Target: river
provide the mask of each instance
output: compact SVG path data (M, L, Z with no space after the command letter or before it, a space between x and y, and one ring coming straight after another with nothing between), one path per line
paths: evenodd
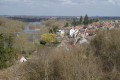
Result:
M26 32L27 37L29 41L36 41L40 40L40 30L39 29L42 24L40 23L42 22L29 22L28 25L26 25L23 31L25 34ZM37 26L38 26L38 29L37 30L33 30L29 28L30 25Z
M39 31L41 30L31 30L29 27L30 25L37 26L40 28L41 24L42 26L41 22L29 22L28 25L26 25L23 31L26 33L30 32L30 33Z

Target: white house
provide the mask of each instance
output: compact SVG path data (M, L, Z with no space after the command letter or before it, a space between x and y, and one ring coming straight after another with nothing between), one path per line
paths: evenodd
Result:
M23 55L20 60L20 62L26 62L27 61Z
M75 30L73 27L71 30L70 28L70 36L73 37Z
M26 62L27 60L23 55L19 55L19 57L18 61L22 63L22 62Z
M65 31L61 29L62 30L59 30L61 38L62 37L64 37L65 33Z
M78 33L79 33L79 29L75 29L74 34L76 38Z

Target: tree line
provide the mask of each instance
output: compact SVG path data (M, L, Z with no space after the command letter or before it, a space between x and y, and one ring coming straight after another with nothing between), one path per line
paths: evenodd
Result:
M92 19L89 18L87 14L86 14L84 18L81 16L79 20L77 21L74 19L72 23L73 25L74 26L79 25L83 25L81 24L87 25L94 22L98 22L99 20L97 17Z
M80 25L86 25L90 24L94 22L98 22L99 21L98 17L92 19L88 17L87 13L85 16L86 17L80 16L80 18L78 19L73 19L71 23L71 25L75 27L75 26ZM67 21L64 26L64 27L68 27L69 25L69 23Z

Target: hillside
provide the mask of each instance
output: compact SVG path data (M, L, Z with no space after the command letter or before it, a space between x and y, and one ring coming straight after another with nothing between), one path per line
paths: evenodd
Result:
M68 49L65 48L65 46L60 47L46 48L38 48L37 53L33 54L34 57L30 60L29 61L24 63L18 64L7 69L8 70L3 70L3 73L0 74L6 77L10 79L8 80L16 80L14 79L23 80L119 80L120 72L119 65L120 57L119 53L120 41L119 43L120 38L118 37L120 33L120 29L119 28L108 31L100 31L96 36L91 42L88 46L87 44L82 45L78 45L75 47L73 47L69 45L67 47Z

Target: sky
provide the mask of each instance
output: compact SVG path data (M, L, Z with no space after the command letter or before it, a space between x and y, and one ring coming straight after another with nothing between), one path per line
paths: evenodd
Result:
M0 0L0 15L27 15L44 16L85 16L83 15L88 14L90 16L120 16L120 0Z

